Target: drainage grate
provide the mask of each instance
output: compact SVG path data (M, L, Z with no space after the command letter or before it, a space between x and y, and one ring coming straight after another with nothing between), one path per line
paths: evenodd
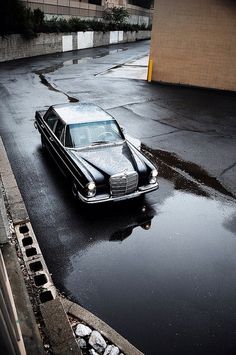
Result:
M40 300L42 303L46 303L44 302L50 301L54 299L52 294L51 291L46 291L40 294Z
M24 247L28 246L33 244L33 240L32 237L25 237L24 239L23 237L22 243Z
M45 274L42 274L34 276L35 285L37 286L41 286L47 283L47 278Z
M37 254L37 252L36 248L32 247L28 249L27 248L25 252L27 256L28 257L29 257L33 256Z
M36 272L42 270L43 268L43 266L41 262L39 261L35 261L37 262L33 262L29 264L30 269L32 272Z
M51 276L48 270L44 260L39 246L30 222L24 221L15 226L16 235L21 249L23 258L31 281L33 285L33 289L37 297L37 301L43 303L53 300L56 298L57 293L52 281Z
M29 232L29 230L27 226L28 225L23 225L19 227L19 229L20 233L24 234Z

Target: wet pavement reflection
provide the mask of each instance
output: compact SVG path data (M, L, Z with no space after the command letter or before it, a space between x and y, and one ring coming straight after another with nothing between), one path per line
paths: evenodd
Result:
M128 204L128 208L121 204L116 206L93 208L80 215L86 225L83 231L87 237L81 249L70 256L69 269L65 275L64 284L72 299L81 304L99 316L131 341L146 354L232 354L236 346L236 307L235 303L236 289L235 283L236 275L236 238L235 221L236 209L232 202L224 202L175 189L172 195L159 201L158 194L152 195L142 202Z
M45 63L45 57L3 64L2 74L1 133L18 183L28 209L34 230L53 280L59 291L93 312L113 327L147 355L189 355L222 354L232 355L236 353L236 203L234 197L218 180L220 173L212 175L197 165L162 150L172 151L168 145L160 148L160 135L155 145L158 149L146 151L154 158L157 154L160 174L160 189L144 199L115 204L86 207L74 202L71 198L68 185L52 161L39 147L39 137L33 126L35 109L58 103L95 97L101 105L107 107L134 133L136 128L137 137L143 137L148 147L154 133L164 134L165 142L171 142L170 147L182 141L183 137L165 139L165 135L178 129L185 130L190 124L183 123L185 114L193 110L201 121L190 125L191 129L201 132L205 116L200 112L208 112L208 107L219 101L215 112L203 130L209 133L217 129L217 146L223 150L225 146L220 144L222 131L228 138L231 134L231 125L227 128L225 117L234 115L231 97L225 96L222 102L216 98L218 94L184 88L177 92L172 88L158 86L155 96L160 102L160 107L154 103L151 110L147 103L154 92L142 84L139 89L123 82L113 86L110 82L99 81L94 84L94 70L89 86L87 77L80 76L81 81L71 83L77 64L121 51L125 55L113 61L108 55L101 68L96 67L96 73L101 73L108 66L118 65L125 59L127 46L117 50L99 49L71 54L55 54ZM156 112L164 118L166 114L162 109L161 104L172 107L175 117L175 111L181 113L181 119L174 120L171 112L167 124L155 126L145 119L144 110L151 117ZM51 80L46 74L63 67L62 73ZM210 166L219 164L225 159L216 159L217 153L209 159ZM228 144L233 154L233 135ZM112 100L120 107L110 108ZM127 55L127 62L137 52ZM144 47L138 54L143 54L148 47ZM224 163L219 171L226 171ZM141 102L141 95L147 102ZM193 149L192 156L198 153ZM190 103L186 106L186 97Z
M112 204L86 207L73 201L70 196L70 191L65 189L65 180L58 176L58 171L47 155L43 155L39 149L38 156L47 172L46 177L53 181L48 185L54 186L55 192L62 204L58 206L58 199L50 201L51 210L45 211L45 220L51 219L52 226L46 233L51 237L45 242L41 241L41 246L56 286L68 297L91 311L105 321L146 354L150 355L163 354L234 354L236 347L236 282L236 202L230 196L214 195L202 185L185 178L164 165L160 169L160 189L144 199ZM46 226L35 226L37 234L44 235ZM53 225L54 218L53 211L57 211L57 218L60 218L60 226ZM38 198L39 207L43 202Z

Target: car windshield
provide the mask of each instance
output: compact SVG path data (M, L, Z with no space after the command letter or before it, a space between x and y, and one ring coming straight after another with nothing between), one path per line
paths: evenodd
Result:
M72 124L67 126L66 132L65 143L66 147L77 148L86 146L103 144L114 143L118 142L124 139L123 135L119 127L115 121L111 120L109 121L103 121L83 123Z

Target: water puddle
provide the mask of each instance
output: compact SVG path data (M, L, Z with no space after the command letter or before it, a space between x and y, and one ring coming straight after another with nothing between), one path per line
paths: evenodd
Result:
M236 347L235 333L236 325L236 307L235 303L236 291L236 222L236 205L222 202L201 196L173 190L172 194L164 198L159 197L159 191L155 195L156 203L152 204L153 196L148 197L144 206L113 207L96 209L96 213L80 215L80 223L84 237L84 245L77 250L73 243L73 252L70 258L68 272L64 274L65 287L71 298L93 312L107 322L145 353L150 355L163 354L218 354L229 353L232 346ZM225 340L225 332L230 341ZM160 190L160 196L164 195Z
M109 324L147 355L166 354L180 355L231 354L236 347L236 301L236 201L218 193L217 198L205 192L197 182L190 181L163 163L159 180L161 189L149 195L143 200L137 200L114 204L88 207L73 205L69 199L64 197L65 184L55 175L55 185L61 198L61 205L56 198L51 200L50 209L60 216L60 226L55 226L54 238L49 238L47 242L48 257L47 261L57 286L65 295L94 313ZM48 163L48 170L52 169L52 164Z
M176 154L156 149L157 150L153 150L147 146L143 145L143 150L155 161L159 164L161 162L170 167L173 167L187 174L191 177L197 182L213 189L225 195L234 198L236 197L222 185L216 178L212 176L204 169L194 163L185 161L179 158ZM163 170L164 172L168 171L168 168ZM171 169L171 173L173 176L173 169Z

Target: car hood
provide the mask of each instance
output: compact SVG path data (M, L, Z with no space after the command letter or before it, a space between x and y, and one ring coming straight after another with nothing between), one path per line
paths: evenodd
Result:
M88 150L83 150L73 151L73 155L81 162L92 175L94 175L94 168L103 175L107 175L109 176L126 171L132 171L134 170L140 173L142 171L146 171L147 168L145 163L140 159L140 157L133 152L131 150L126 142L117 145L109 146L97 146L93 147Z

